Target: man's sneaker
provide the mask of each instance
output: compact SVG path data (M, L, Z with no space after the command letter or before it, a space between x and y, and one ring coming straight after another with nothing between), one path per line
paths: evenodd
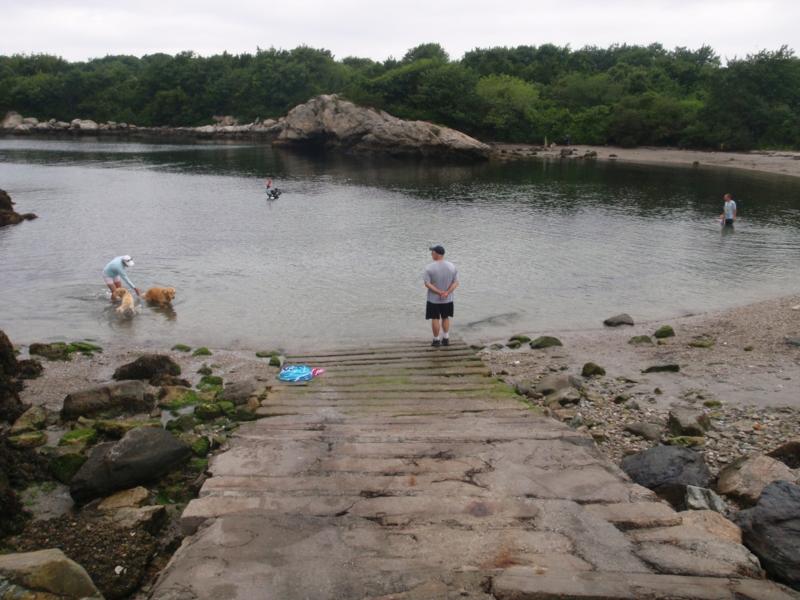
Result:
M434 339L431 344L431 346L435 347L439 347L441 344L440 340L436 339Z
M449 338L444 338L441 342L442 346L449 346Z

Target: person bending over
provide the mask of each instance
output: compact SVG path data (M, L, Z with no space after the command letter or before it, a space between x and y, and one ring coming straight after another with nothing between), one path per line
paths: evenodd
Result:
M140 291L130 280L126 272L126 268L134 266L134 262L129 254L113 258L104 268L103 271L103 277L104 281L112 293L116 289L121 287L123 281L135 292L137 296L140 296Z

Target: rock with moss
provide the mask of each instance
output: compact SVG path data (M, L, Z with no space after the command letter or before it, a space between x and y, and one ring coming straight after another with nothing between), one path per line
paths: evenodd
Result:
M530 342L531 338L530 337L523 334L516 334L512 336L511 336L508 341L510 342L514 342L515 341L521 343L519 344L524 344Z
M688 345L695 348L703 348L705 349L713 347L715 343L714 339L708 337L700 336L690 341Z
M223 378L219 376L211 375L204 375L201 379L197 386L199 390L208 392L209 391L218 392L222 389L223 385Z
M114 419L104 420L102 419L95 422L94 427L98 432L108 438L116 439L120 439L129 431L138 427L161 427L159 421L153 421L137 419L126 420L122 419Z
M512 349L516 349L520 348L522 344L519 340L515 340L508 342L506 345L507 348Z
M669 325L663 325L657 329L654 333L654 337L658 339L662 339L675 336L675 333L673 327Z
M270 358L273 356L280 355L280 352L275 350L260 350L255 353L256 357L261 358Z
M145 385L139 381L122 381L73 392L65 397L61 412L62 419L69 420L75 419L81 416L106 415L124 413L150 412L154 398L146 392Z
M701 436L673 436L666 439L666 444L674 446L679 446L689 448L700 447L705 444L705 438Z
M592 362L588 362L584 364L581 375L584 377L602 376L606 374L606 372L604 368Z
M62 483L69 484L74 476L87 459L85 455L71 447L61 447L55 449L50 459L49 468L53 477Z
M648 367L641 372L643 373L647 373L670 372L680 372L680 366L676 364L663 364L661 365L655 365Z
M66 343L62 342L56 342L52 343L34 343L29 346L29 354L40 356L52 361L59 360L66 361L71 359L71 354Z
M130 363L123 365L116 369L112 377L116 380L150 380L164 374L177 376L181 374L181 368L170 356L155 354L145 354Z
M184 344L178 343L173 346L172 349L174 351L185 352L183 353L191 352L192 348L189 346Z
M198 367L197 373L201 375L210 375L214 372L213 371L210 367L204 364L199 369Z
M184 392L179 394L166 396L159 401L159 406L164 409L171 410L179 410L188 406L200 404L203 400L198 393L194 390L184 388Z
M47 410L40 406L33 406L27 410L15 421L10 430L11 435L40 430L45 427L47 420Z
M102 353L103 351L102 347L91 342L87 341L76 341L68 344L69 352L78 352L84 355L89 356L93 356L94 353Z
M18 370L17 374L18 378L26 380L36 379L43 373L44 369L43 364L39 361L35 359L25 359L17 361Z
M84 447L92 444L96 442L98 438L98 432L93 428L76 428L65 433L58 442L59 446L73 446Z
M167 421L165 427L169 432L189 432L193 431L199 422L193 414L185 414L177 416L176 418Z
M282 367L285 361L285 357L281 355L277 354L271 356L269 360L269 365L274 367L278 367L278 368Z
M196 418L206 421L215 419L223 415L224 412L218 403L204 403L197 406L195 410L195 414Z
M655 345L651 337L647 335L638 335L631 337L628 341L628 343L634 345Z
M195 436L195 439L191 442L190 446L194 455L203 458L207 456L210 451L211 447L211 443L207 437L203 436Z
M196 357L203 356L211 356L213 353L206 347L199 347L192 352L192 356Z
M47 441L46 433L42 431L30 431L8 437L8 443L12 446L19 449L25 449L43 446Z
M530 342L530 347L533 349L542 349L552 347L556 347L563 346L562 342L558 338L551 336L540 336Z

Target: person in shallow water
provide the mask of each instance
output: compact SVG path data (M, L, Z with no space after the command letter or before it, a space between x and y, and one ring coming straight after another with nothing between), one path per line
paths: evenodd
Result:
M453 317L454 312L453 293L459 284L457 269L451 262L444 260L445 249L441 244L429 247L433 261L425 268L424 277L424 284L427 289L426 320L430 320L433 334L432 346L449 345L449 335L450 323L449 319ZM442 337L440 341L440 330Z
M724 199L723 212L720 218L724 226L731 227L733 226L737 215L737 206L730 193L726 193L723 198Z
M134 266L134 262L129 254L113 258L104 268L103 271L103 277L104 281L112 293L116 289L121 287L123 281L135 292L137 296L140 296L140 291L131 281L127 275L125 268Z

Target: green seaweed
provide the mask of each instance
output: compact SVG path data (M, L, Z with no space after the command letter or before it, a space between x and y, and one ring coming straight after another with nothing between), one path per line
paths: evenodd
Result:
M212 352L206 347L200 347L196 349L193 351L192 356L196 357L201 356L211 356Z
M173 345L172 350L175 351L185 352L189 352L193 349L190 346L180 343Z

